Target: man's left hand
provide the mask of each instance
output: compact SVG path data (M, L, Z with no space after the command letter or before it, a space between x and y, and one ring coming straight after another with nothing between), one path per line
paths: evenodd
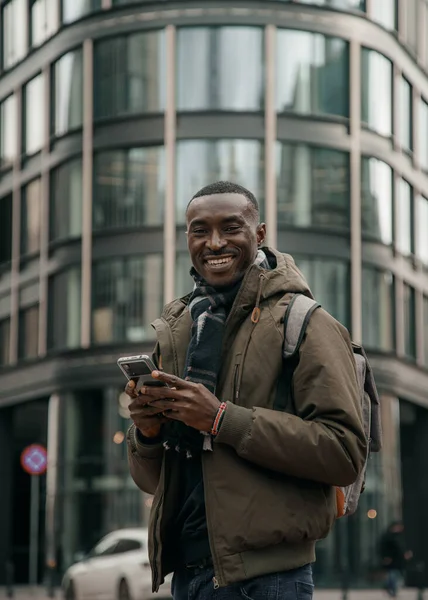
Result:
M169 388L146 386L140 390L140 393L152 397L154 401L150 402L153 407L160 408L165 410L165 416L171 419L181 421L187 425L194 428L199 431L210 432L218 410L221 404L217 397L213 394L203 385L198 383L194 383L160 371L154 371L151 376L168 384Z

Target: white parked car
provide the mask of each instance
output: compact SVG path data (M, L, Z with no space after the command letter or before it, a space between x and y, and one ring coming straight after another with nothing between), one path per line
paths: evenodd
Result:
M107 535L98 543L88 555L68 569L63 577L62 588L66 600L149 600L155 599L162 600L171 599L171 577L163 584L157 594L152 593L151 572L148 556L147 539L147 529L143 528L117 530Z

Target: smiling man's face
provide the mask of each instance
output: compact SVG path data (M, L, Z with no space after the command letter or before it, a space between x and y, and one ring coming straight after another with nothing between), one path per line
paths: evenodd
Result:
M188 248L194 268L212 287L226 287L241 279L250 265L254 262L257 254L258 246L264 242L266 233L265 225L258 223L257 213L247 198L243 195L235 193L223 193L195 198L190 204L187 212Z

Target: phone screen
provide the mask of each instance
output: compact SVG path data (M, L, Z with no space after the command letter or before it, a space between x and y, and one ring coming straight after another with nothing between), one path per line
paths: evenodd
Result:
M148 380L151 379L151 370L147 364L143 361L135 361L137 362L122 363L122 366L126 373L129 378L133 379L137 379L145 376Z

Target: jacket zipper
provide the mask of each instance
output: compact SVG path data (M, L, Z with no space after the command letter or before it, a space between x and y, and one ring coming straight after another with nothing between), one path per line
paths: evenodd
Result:
M239 381L239 363L235 365L235 366L233 382L233 399L236 403L239 397L239 385L238 387Z
M156 513L155 513L153 529L154 533L153 539L154 549L153 574L153 588L156 588L152 591L157 591L159 588L159 580L158 561L159 547L157 529L159 521L160 512L160 508L163 500L163 494L160 495L159 501L156 508Z

